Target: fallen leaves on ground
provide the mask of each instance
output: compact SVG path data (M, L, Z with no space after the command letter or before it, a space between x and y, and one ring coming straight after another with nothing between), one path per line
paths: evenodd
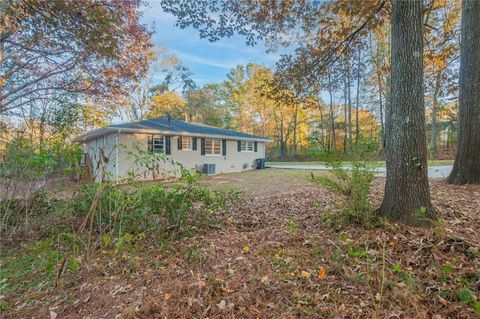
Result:
M109 256L101 257L75 276L63 278L57 289L45 287L39 292L29 291L28 295L8 300L14 306L6 313L21 317L49 317L51 308L61 318L113 318L117 316L125 318L231 317L246 318L406 318L475 318L476 297L480 296L480 186L450 186L441 180L430 181L433 203L439 213L439 220L430 228L411 227L385 221L380 226L343 225L329 226L321 219L324 214L341 206L343 198L309 182L308 172L262 171L211 177L207 181L213 188L228 184L244 191L243 199L228 209L228 213L218 217L221 226L195 233L190 237L171 242L166 249L160 250L154 246L146 246L128 254L127 259L113 267ZM371 202L378 206L382 198L384 181L376 178L371 193ZM289 231L285 226L295 224L295 232Z
M327 275L326 269L324 267L320 267L318 271L318 278L321 280L325 279Z

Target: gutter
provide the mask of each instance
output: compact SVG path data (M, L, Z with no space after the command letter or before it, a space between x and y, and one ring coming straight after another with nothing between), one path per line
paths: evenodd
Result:
M251 141L264 142L266 143L274 141L266 138L259 138L237 137L221 135L211 134L206 134L185 132L171 131L167 130L145 129L120 128L110 127L104 127L84 134L77 137L72 140L75 142L85 142L92 139L108 134L112 133L116 133L120 134L125 133L130 134L134 133L147 134L161 134L179 136L201 137L214 138L232 140Z

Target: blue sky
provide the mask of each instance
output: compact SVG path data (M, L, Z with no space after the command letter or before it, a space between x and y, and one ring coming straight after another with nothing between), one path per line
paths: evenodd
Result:
M240 36L235 36L231 38L225 38L213 43L205 39L201 39L197 30L190 28L183 30L175 26L176 19L173 15L163 12L159 1L151 0L148 6L143 9L143 15L142 22L147 25L154 25L155 32L152 37L153 45L158 46L165 45L171 52L176 54L180 59L193 73L193 78L196 83L200 85L215 82L220 82L226 79L226 74L237 65L252 62L264 65L273 68L280 55L277 53L267 53L265 48L261 43L253 47L245 45L245 39Z

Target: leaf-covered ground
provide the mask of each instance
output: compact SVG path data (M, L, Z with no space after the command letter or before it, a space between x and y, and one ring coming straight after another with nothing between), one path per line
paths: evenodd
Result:
M256 318L477 318L480 307L480 186L450 186L441 180L431 180L431 190L434 204L439 213L439 220L430 228L417 228L383 221L373 226L349 225L335 221L334 210L342 206L344 199L311 182L310 172L268 170L208 177L205 182L212 187L234 187L243 193L240 201L218 216L220 224L193 232L191 236L165 244L164 248L143 245L119 254L107 251L90 258L89 262L79 260L80 269L63 274L57 287L30 290L23 296L8 300L10 306L4 312L5 317L26 318ZM371 200L377 206L382 196L384 179L376 179L373 186Z

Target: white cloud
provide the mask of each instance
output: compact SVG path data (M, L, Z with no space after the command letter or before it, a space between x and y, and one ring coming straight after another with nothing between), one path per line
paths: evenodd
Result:
M240 59L232 61L228 61L224 62L191 54L190 53L186 53L178 50L172 50L172 53L173 52L179 56L182 61L192 62L194 63L220 68L227 69L231 69L235 67L239 64L245 64L247 60L241 59Z
M150 26L154 25L155 32L152 36L152 41L156 46L165 45L172 53L176 54L183 63L194 73L194 80L201 83L219 82L225 79L228 71L240 64L244 65L250 62L257 63L269 67L273 67L280 57L279 52L274 52L266 53L266 48L264 44L260 42L255 47L245 45L245 38L239 35L235 35L230 38L225 38L213 43L199 37L199 32L192 27L182 29L175 27L176 17L163 11L160 2L156 0L149 0L146 6L142 8L143 15L142 22Z

